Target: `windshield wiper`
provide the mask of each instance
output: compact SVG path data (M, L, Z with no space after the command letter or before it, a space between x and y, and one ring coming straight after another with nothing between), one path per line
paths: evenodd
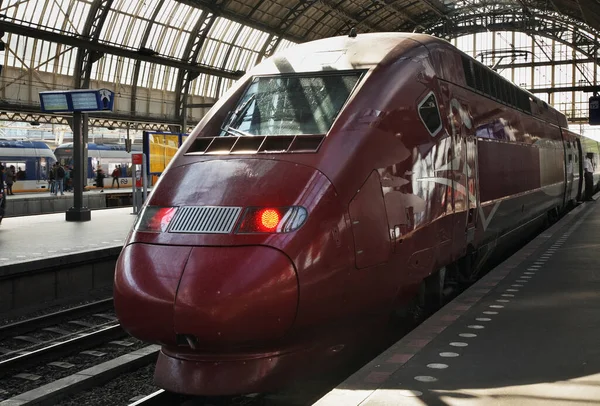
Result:
M221 130L230 135L235 136L255 136L252 134L235 128L227 127L222 127Z
M232 115L227 125L223 128L220 129L231 134L231 131L236 131L241 134L233 134L235 135L239 135L252 136L252 134L246 132L235 128L239 123L240 119L244 117L249 107L252 102L256 97L256 93L249 97L247 101L242 104Z

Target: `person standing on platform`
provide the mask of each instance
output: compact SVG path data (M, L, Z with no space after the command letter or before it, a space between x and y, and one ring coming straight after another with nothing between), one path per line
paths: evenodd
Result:
M5 185L4 182L4 177L5 169L4 165L1 165L0 163L0 193L4 194Z
M5 180L7 192L6 195L14 195L13 191L12 190L13 184L15 180L15 168L12 164L10 167L5 170Z
M48 174L48 178L50 193L54 195L55 190L56 168L56 163L54 163L50 169Z
M56 171L56 184L55 191L54 195L57 196L60 189L60 194L64 196L64 185L65 171L61 164L57 162Z
M120 188L119 182L120 172L121 171L120 166L116 166L111 175L113 179L112 181L111 188L114 188L115 180L117 184L117 188Z
M593 170L592 154L588 153L584 161L584 169L585 191L585 201L593 201L593 189L594 187L593 176L594 168Z
M6 199L5 196L4 190L2 187L0 190L0 225L5 214ZM0 184L1 182L1 172L0 174Z
M98 167L98 168L96 172L97 173L96 180L96 186L97 188L101 188L100 192L104 192L103 191L104 186L103 185L105 176L101 167Z

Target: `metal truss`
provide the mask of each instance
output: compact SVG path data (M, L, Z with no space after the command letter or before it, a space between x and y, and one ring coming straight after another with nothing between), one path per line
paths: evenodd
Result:
M131 108L131 114L136 116L137 108L137 94L139 77L141 66L142 61L140 59L136 59L134 69L132 81ZM157 17L164 4L165 0L160 0L156 6L151 19L148 23L141 39L140 44L140 49L146 48L149 37L151 33L152 28Z
M288 40L299 43L306 41L302 37L283 32L280 30L271 26L256 21L250 20L245 16L224 9L221 5L222 1L216 0L175 0L182 3L195 7L210 11L218 17L224 17L230 20L258 30L280 36Z
M182 60L189 64L193 64L196 62L208 35L218 16L217 14L207 10L204 10L198 20L190 35L186 48L182 57ZM176 85L176 99L177 104L176 113L176 118L180 124L182 131L187 127L187 102L191 84L199 75L200 73L185 69L180 69L178 75ZM224 0L217 0L217 3L223 4Z
M173 126L165 122L141 121L145 118L137 117L132 119L138 121L132 121L124 119L88 116L89 126L96 127L128 129L146 131L169 131ZM72 117L63 115L55 115L40 113L16 112L0 111L0 120L15 122L23 122L41 124L52 124L70 126L72 125Z
M229 60L231 53L235 46L241 34L245 27L244 25L240 25L232 39L231 44L228 48L222 62L221 69L225 69L225 67ZM264 0L259 2L258 2L248 15L247 19L248 18L252 18L253 15L258 11L259 7L263 4ZM216 89L217 89L217 98L219 98L223 92L221 92L222 78L223 77L219 77Z
M98 42L102 29L106 20L106 17L112 5L113 0L94 0L91 6L82 34L83 38L87 39L91 42ZM79 47L76 62L74 79L75 88L89 88L92 65L103 57L103 53L83 47Z
M98 42L94 43L83 38L35 27L4 21L0 19L0 30L38 39L81 48L85 48L102 53L115 55L161 65L173 67L179 69L185 69L193 72L204 73L217 76L223 76L227 78L236 79L242 76L239 72L229 71L224 71L208 66L195 63L187 63L179 59L172 58L158 55L149 55L138 50L121 46L116 46Z
M426 28L414 20L414 16L410 15L401 9L398 5L399 1L372 0L369 4L364 7L356 16L359 19L366 19L380 11L385 9L391 12L386 18L382 19L378 22L379 24L394 16L399 17L406 22L412 23L415 27ZM430 4L422 0L420 2L426 4L434 10L439 17L444 17L448 11L446 7L443 4L432 1ZM343 33L340 29L333 35L342 35ZM407 8L406 5L402 5L403 8Z
M542 36L573 48L590 59L597 60L600 44L598 40L600 33L590 27L585 25L579 20L561 14L530 9L525 13L520 10L502 8L495 10L458 10L451 20L446 21L430 26L425 32L442 38L451 39L459 36L481 32L508 31L515 31L524 33L531 36Z
M306 1L299 1L295 6L291 8L287 15L283 19L276 30L285 35L289 29L317 0L308 0ZM278 47L284 37L283 35L278 35L275 33L271 33L260 52L258 58L257 62L259 62L266 57L270 57Z

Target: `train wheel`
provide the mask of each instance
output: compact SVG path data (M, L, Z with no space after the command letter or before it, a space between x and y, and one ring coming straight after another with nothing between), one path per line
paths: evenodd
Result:
M443 306L445 302L446 268L444 267L423 280L419 288L418 293L405 310L396 313L402 318L407 318L409 322L419 323L423 321L433 313Z

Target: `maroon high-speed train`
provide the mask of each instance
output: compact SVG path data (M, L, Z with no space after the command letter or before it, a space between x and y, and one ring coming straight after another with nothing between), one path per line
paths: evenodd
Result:
M474 280L486 261L506 245L521 240L580 199L584 191L582 162L587 153L595 163L595 186L599 180L598 144L568 131L565 116L444 41L422 34L384 33L332 38L299 45L265 61L243 77L202 120L160 178L129 236L117 264L114 297L117 314L124 328L133 336L162 346L155 373L156 384L170 391L202 395L225 395L272 391L284 385L312 364L342 357L354 340L372 321L410 305L422 306L440 302L449 284Z

